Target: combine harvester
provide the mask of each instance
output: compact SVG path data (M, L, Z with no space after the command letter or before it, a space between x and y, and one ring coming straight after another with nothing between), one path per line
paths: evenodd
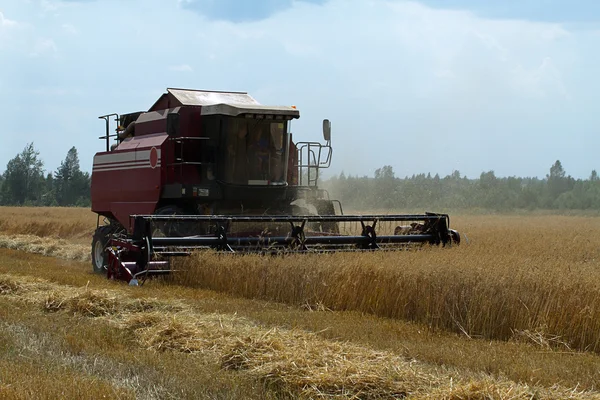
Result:
M106 122L106 151L95 154L91 181L92 211L98 214L98 225L92 241L92 262L94 271L134 284L150 275L170 273L170 257L188 255L203 248L230 253L263 253L395 250L423 244L446 245L460 242L460 235L449 227L449 215L430 213L419 215L344 215L341 202L330 199L328 192L318 187L319 170L330 166L332 157L330 121L323 120L324 144L316 142L294 142L290 128L292 119L299 118L299 111L293 106L263 106L246 93L174 89L168 89L148 111L125 114L111 114L99 117ZM116 132L111 135L111 121L117 124ZM105 224L100 224L100 216L104 217Z

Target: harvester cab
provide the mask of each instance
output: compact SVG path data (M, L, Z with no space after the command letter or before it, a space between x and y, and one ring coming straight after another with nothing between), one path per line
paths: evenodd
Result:
M291 252L369 250L381 248L403 248L414 243L448 244L459 240L458 233L449 229L449 216L440 214L345 216L340 202L329 198L329 194L318 186L320 170L332 164L331 121L323 120L324 143L309 141L295 141L291 132L291 121L300 117L295 106L264 106L246 93L176 89L168 89L147 111L124 114L110 114L99 117L105 121L105 151L95 154L92 173L92 211L98 214L98 226L92 242L92 262L95 271L107 273L109 277L135 282L141 277L170 272L170 257L205 249L229 252ZM100 217L104 217L105 224L100 224Z

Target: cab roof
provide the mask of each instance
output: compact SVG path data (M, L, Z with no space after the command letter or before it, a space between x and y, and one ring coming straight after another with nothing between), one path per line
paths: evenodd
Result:
M299 118L299 112L295 107L287 106L268 106L262 105L246 92L238 92L218 91L168 88L166 93L161 96L148 111L156 111L161 109L170 108L181 106L196 106L201 107L201 115L226 115L233 116L256 115L278 115L288 118Z

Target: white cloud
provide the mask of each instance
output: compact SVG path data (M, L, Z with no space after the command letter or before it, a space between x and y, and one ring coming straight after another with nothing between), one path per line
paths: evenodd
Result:
M40 38L36 40L30 53L30 56L34 57L38 57L46 55L54 55L58 52L57 46L53 39L47 38Z
M541 98L547 97L557 93L568 100L571 98L561 77L561 72L553 63L551 57L545 57L541 62L537 68L524 69L522 66L518 65L512 70L514 78L511 83L514 89L527 96L531 96Z
M14 52L14 54L27 55L34 57L49 55L54 55L57 51L57 46L53 39L42 37L37 34L37 28L29 22L19 22L6 18L0 11L0 49Z
M169 70L177 72L193 72L193 68L190 65L186 64L183 64L179 65L170 66L169 69Z
M0 13L0 27L8 29L13 28L18 26L18 23L15 21L5 18L4 14L1 11Z
M26 39L28 34L29 28L26 24L8 18L0 11L0 50L18 48L26 43Z
M79 33L76 27L71 24L65 23L66 24L62 24L61 27L63 31L64 32L70 35L76 35Z
M41 0L40 3L41 8L43 12L43 13L48 14L52 13L55 17L59 15L58 11L65 5L61 3L62 2L47 0Z

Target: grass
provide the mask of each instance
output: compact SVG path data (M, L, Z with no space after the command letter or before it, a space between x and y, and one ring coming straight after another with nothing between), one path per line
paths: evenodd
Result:
M177 397L203 397L187 375L197 374L213 397L231 398L292 397L371 395L393 396L408 393L414 398L570 398L594 398L600 382L597 372L599 344L599 305L600 227L598 218L579 216L453 216L453 226L468 235L470 244L450 249L426 249L416 252L277 257L198 255L185 261L185 273L135 289L91 275L88 263L37 256L19 251L0 250L0 271L9 277L0 283L0 300L8 311L15 325L52 337L66 352L87 357L108 352L116 364L147 371L144 380L163 370L159 393L186 393ZM87 247L84 233L93 231L96 222L88 213L65 214L55 221L78 229L37 229L45 243ZM19 216L28 230L35 225L23 208L11 214L0 214L0 234L28 234L10 219ZM124 396L153 397L134 385L115 385L112 380L99 380L98 388ZM95 379L82 363L70 368L78 386ZM10 357L23 342L23 338L13 334L1 351ZM35 291L26 288L31 275L46 278ZM405 362L417 370L417 376L403 381ZM174 361L187 366L183 375L165 367ZM33 251L27 244L41 239L23 239L20 250ZM205 375L191 364L199 361L210 373ZM13 379L10 387L18 393L26 393ZM6 387L0 366L0 394ZM79 337L95 337L93 345ZM390 365L402 365L401 370L390 369ZM59 247L53 255L66 254ZM99 333L90 333L90 323Z

